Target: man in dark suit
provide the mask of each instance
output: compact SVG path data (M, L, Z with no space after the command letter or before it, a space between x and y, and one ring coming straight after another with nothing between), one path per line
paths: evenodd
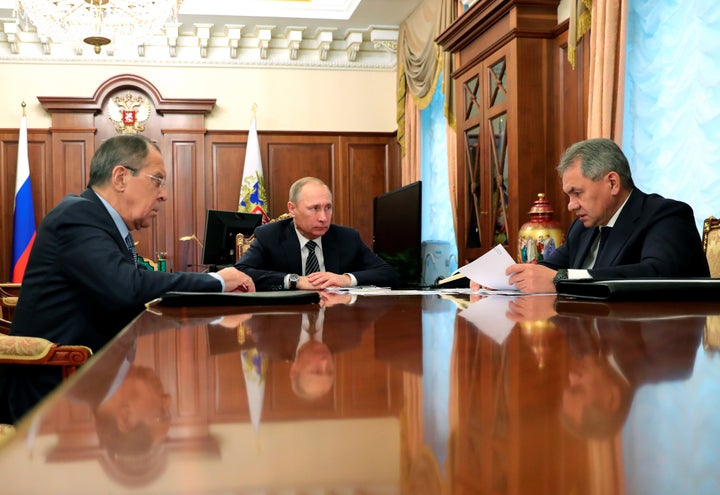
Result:
M513 265L506 270L510 283L526 293L554 292L558 281L565 279L597 279L709 277L709 270L695 222L693 212L689 205L654 194L646 194L634 186L627 158L616 144L608 139L590 139L571 146L563 155L557 168L562 181L563 190L569 198L568 209L576 214L577 218L570 227L566 242L553 252L547 259L536 264L527 263Z
M254 241L235 266L252 277L258 290L275 290L292 289L317 290L333 287L364 285L395 286L399 284L399 277L395 270L370 250L362 241L357 231L347 227L331 224L333 200L331 190L320 180L313 177L305 177L295 182L290 188L288 210L292 218L267 224L256 229Z
M96 351L142 310L144 304L168 291L254 291L254 284L249 276L231 267L212 274L158 272L138 269L134 244L130 231L149 227L163 202L167 199L166 172L161 154L156 145L142 135L120 135L105 141L97 150L92 159L88 187L81 195L67 195L41 222L29 259L13 319L11 335L43 337L60 344L83 344Z

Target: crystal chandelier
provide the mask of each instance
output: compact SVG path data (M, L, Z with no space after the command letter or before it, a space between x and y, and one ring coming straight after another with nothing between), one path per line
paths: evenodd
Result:
M175 20L182 0L18 0L18 12L21 18L30 21L36 28L39 37L50 38L53 42L68 43L77 47L85 43L93 46L95 53L100 53L102 46L112 43L116 46L136 46L144 44L151 36L159 31L166 21Z

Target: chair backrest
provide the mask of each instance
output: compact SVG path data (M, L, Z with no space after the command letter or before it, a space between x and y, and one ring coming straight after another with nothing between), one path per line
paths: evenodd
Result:
M703 246L710 270L711 277L716 278L720 277L720 219L710 216L704 220L703 229Z
M239 232L236 236L236 244L235 257L237 262L242 256L249 248L253 241L255 236L254 235L247 236ZM268 223L274 222L292 217L289 213L285 213L275 218L271 219Z

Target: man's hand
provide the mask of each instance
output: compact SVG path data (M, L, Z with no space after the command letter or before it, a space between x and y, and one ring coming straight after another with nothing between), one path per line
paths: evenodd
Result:
M225 282L225 292L255 292L256 290L252 278L243 272L233 267L227 267L218 271L217 274L221 276Z
M320 307L329 307L340 304L348 304L352 302L353 295L347 294L338 294L330 292L320 292L321 299L319 303Z
M331 287L347 287L351 285L351 281L349 275L341 275L330 272L316 272L306 276L301 276L297 284L297 288L304 290L320 290Z
M506 317L511 320L516 322L531 321L539 321L546 320L556 315L554 304L557 296L553 295L545 296L523 296L509 301Z
M514 285L517 289L524 293L554 293L556 290L553 281L556 271L542 265L527 263L520 263L509 266L506 270L505 274L509 276L509 283Z

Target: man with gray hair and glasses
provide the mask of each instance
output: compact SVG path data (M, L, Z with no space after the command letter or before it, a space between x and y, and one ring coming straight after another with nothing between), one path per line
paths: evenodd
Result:
M45 216L40 225L30 254L12 324L11 335L43 337L56 343L86 345L96 351L143 310L145 303L169 291L208 292L235 291L255 291L251 277L231 266L215 273L170 273L138 269L135 247L131 232L149 227L167 198L166 171L159 148L143 135L120 135L107 140L98 147L91 162L88 188L79 195L69 194Z

